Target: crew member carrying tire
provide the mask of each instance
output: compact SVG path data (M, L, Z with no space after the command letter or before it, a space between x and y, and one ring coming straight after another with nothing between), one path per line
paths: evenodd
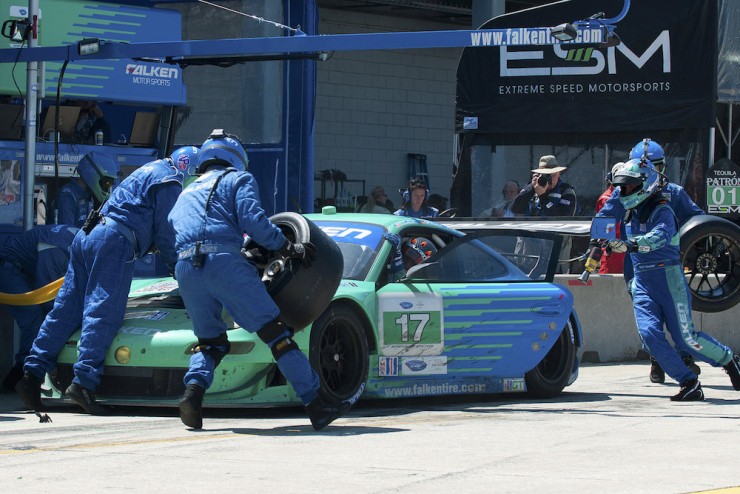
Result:
M300 259L305 266L310 265L315 255L313 243L291 243L276 225L270 221L261 205L254 177L247 171L248 161L247 153L238 138L217 128L212 133L199 150L197 173L202 175L184 190L168 218L176 232L178 259L175 272L181 295L199 341L190 360L190 367L184 377L185 391L179 403L181 421L190 428L202 429L202 406L205 392L213 383L215 369L230 350L225 323L220 316L223 307L243 329L257 334L271 349L278 367L304 404L314 429L321 430L350 409L352 402L327 403L319 393L319 377L311 367L307 358L292 338L293 330L281 320L279 309L268 293L255 266L242 255L241 250L245 235L266 249L280 252L284 257Z

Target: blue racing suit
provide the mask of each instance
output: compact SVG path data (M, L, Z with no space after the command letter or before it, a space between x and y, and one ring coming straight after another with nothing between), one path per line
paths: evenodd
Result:
M680 258L678 222L672 208L666 204L647 200L633 212L630 225L632 236L637 245L637 251L630 254L634 269L632 288L635 318L642 341L650 353L657 361L663 370L680 384L698 377L684 363L678 351L686 352L716 367L726 365L733 357L732 350L705 333L695 331L692 319L690 295ZM668 329L677 351L669 344L663 330L664 325Z
M82 325L78 360L74 367L74 382L92 391L96 389L102 375L105 355L115 335L122 325L133 274L134 260L157 248L165 263L172 268L176 260L174 245L174 232L167 220L167 216L182 189L182 173L175 169L170 159L151 162L138 168L115 188L101 210L101 221L87 234L83 231L78 232L71 246L69 267L52 309L42 324L29 356L25 362L24 370L40 379L55 366L57 356L73 332Z
M89 194L75 181L71 181L59 190L56 201L56 224L71 225L80 228L83 224L92 208L92 201Z
M288 242L279 228L270 221L261 205L256 181L251 174L215 165L209 167L206 173L184 190L168 218L176 232L176 247L179 254L175 273L181 295L199 341L209 340L216 348L194 353L190 361L190 367L184 378L185 385L196 384L207 389L213 384L214 370L229 348L226 337L226 325L220 316L224 308L241 327L252 333L258 332L279 317L279 309L268 293L255 266L240 254L245 235L258 244L270 250L280 250ZM309 403L316 397L319 386L318 376L303 353L297 347L281 355L277 361L278 367L304 403ZM266 343L271 347L292 333L286 328L285 334ZM194 261L196 242L203 257L200 263Z
M69 258L68 250L78 229L64 225L41 225L9 239L0 250L0 293L25 293L42 287L62 277L66 271ZM20 367L28 354L46 313L51 309L51 302L41 305L13 306L8 307L20 330L19 349L15 356L15 365Z
M678 221L679 229L690 219L695 216L705 214L703 210L696 205L687 194L683 187L673 183L669 182L662 187L662 196L667 202L675 214ZM620 191L619 187L615 187L611 196L596 216L613 217L620 220L620 238L627 238L625 219L626 211L620 199ZM633 264L630 256L625 256L624 267L623 272L625 281L630 292L632 279L634 275ZM679 354L683 357L687 357L688 353L679 348Z
M407 208L402 208L397 210L392 214L399 216L403 216L419 218L427 218L429 217L433 218L439 216L439 209L429 206L423 206L417 211L413 210L410 206Z
M662 196L667 202L677 217L679 228L685 224L688 220L697 215L702 215L706 213L693 202L684 189L684 188L674 183L668 182L662 189ZM622 220L625 218L626 211L619 198L620 194L619 187L616 187L602 209L595 216L607 217L611 217ZM624 274L625 280L628 285L633 276L633 268L631 260L629 256L625 256ZM620 238L627 238L627 235L624 221L620 221Z

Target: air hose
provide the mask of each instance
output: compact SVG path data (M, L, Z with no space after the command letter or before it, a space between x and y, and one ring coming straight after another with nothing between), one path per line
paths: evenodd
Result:
M0 293L0 304L15 306L24 306L37 305L54 300L63 282L64 278L62 277L44 286L30 292L15 294Z

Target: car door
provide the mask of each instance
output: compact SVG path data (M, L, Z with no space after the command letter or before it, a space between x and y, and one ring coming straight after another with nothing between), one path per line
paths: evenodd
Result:
M410 269L401 281L387 284L377 292L379 372L383 372L382 364L403 376L425 376L448 381L456 379L468 380L479 377L520 377L533 368L545 357L565 326L572 309L572 297L566 289L548 282L531 280L514 262L524 259L527 266L536 265L530 254L516 255L516 242L499 232L489 231L459 238L445 246L425 263ZM544 250L558 252L553 246L557 239L546 235L531 237L541 242ZM557 262L547 258L540 260L553 270Z

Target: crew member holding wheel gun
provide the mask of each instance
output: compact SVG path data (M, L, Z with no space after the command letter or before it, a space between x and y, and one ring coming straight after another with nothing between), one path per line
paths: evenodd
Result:
M281 322L279 309L268 293L255 266L241 251L245 233L253 241L267 249L278 251L285 257L301 259L304 265L310 265L315 255L312 243L293 243L287 240L280 228L270 221L261 205L255 179L247 170L248 160L246 151L237 137L218 129L212 132L199 151L197 173L203 175L185 189L169 215L169 220L175 230L178 259L175 272L181 295L198 341L184 379L186 389L179 403L180 418L187 427L202 429L202 406L205 392L213 383L215 369L228 354L231 347L221 315L223 307L242 328L257 335L271 350L278 367L304 404L314 429L320 430L347 411L354 402L326 403L319 393L319 377L311 367L307 358L292 338L294 330Z
M634 146L630 153L630 159L642 159L650 162L660 175L661 183L661 194L676 215L680 229L688 220L697 215L703 215L704 211L693 202L683 187L668 181L664 173L666 162L664 150L658 143L649 138L645 138ZM616 188L601 209L597 211L597 216L615 217L620 219L625 216L625 210L619 198L620 190ZM652 383L665 383L665 372L651 354L649 378ZM702 372L700 367L695 363L691 354L679 350L685 364L698 375ZM629 289L633 271L630 256L624 258L623 269L624 277ZM626 237L624 222L620 222L620 234L622 238Z
M681 263L679 245L679 228L675 213L661 193L662 181L660 174L649 160L632 158L617 172L612 183L619 191L619 200L626 210L631 211L630 227L633 238L606 240L607 248L614 252L629 253L634 269L634 276L631 283L636 323L643 343L664 371L680 384L680 391L669 399L673 401L699 401L705 398L696 373L685 365L678 351L683 350L716 367L722 366L729 375L734 389L740 391L740 356L708 334L695 331L692 319L690 294ZM676 347L670 345L663 330L665 324ZM601 246L601 240L592 240L590 247Z

